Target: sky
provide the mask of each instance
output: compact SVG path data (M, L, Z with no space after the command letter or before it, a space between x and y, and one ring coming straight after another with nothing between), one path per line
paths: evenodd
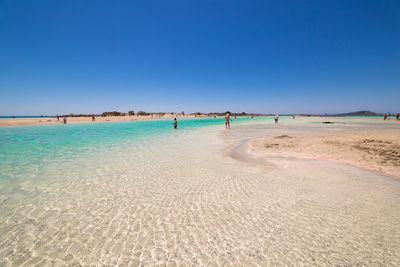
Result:
M208 112L221 111L265 113L337 113L367 110L378 112L400 112L400 1L396 0L274 1L171 0L121 1L57 0L0 0L0 115L48 115L78 113L101 113L105 111L133 111Z

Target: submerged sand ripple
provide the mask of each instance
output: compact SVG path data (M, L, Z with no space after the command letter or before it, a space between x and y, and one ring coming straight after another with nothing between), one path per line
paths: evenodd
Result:
M73 186L60 189L56 194L53 190L47 192L48 200L38 199L29 205L19 206L18 198L1 202L10 213L0 227L2 236L0 254L4 265L89 265L96 262L105 265L215 265L253 265L277 264L350 265L354 264L399 265L399 217L400 189L398 181L382 181L380 177L366 172L365 177L352 180L352 169L338 170L343 178L335 179L323 172L326 167L321 163L319 171L329 177L317 180L292 173L284 179L276 178L282 175L279 170L274 170L265 175L265 170L245 168L241 174L216 176L212 170L203 170L198 179L190 179L186 176L176 176L172 179L157 177L124 181L123 187L111 180L104 184L85 184L78 190ZM302 167L302 163L294 163Z
M90 161L81 161L64 173L57 173L54 168L42 170L41 176L50 178L34 182L23 182L13 185L2 185L0 199L1 210L0 225L0 266L106 265L134 266L145 265L182 266L205 265L211 266L242 265L258 266L273 265L359 265L396 266L400 265L400 181L350 166L332 162L271 158L268 167L259 167L221 156L217 149L219 140L205 134L203 136L177 137L179 147L171 140L174 150L160 142L148 149L145 144L126 156L130 148L97 155ZM56 170L66 170L61 164ZM141 158L134 156L140 151Z

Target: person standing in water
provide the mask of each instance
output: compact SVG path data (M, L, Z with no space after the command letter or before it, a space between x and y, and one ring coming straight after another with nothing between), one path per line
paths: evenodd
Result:
M67 120L66 117L63 117L63 123L66 124L67 124Z
M232 121L230 118L229 113L227 113L225 117L225 121L226 129L230 129L230 121Z
M177 124L178 126L177 120L178 119L174 118L174 123L173 121L174 129L177 129Z
M279 116L277 113L274 117L275 123L276 125L278 122Z

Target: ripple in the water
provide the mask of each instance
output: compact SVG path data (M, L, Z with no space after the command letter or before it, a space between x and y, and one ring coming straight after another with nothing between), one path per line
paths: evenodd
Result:
M265 166L251 164L224 156L224 151L245 139L263 135L297 133L303 131L314 131L339 130L354 126L335 124L331 125L313 124L301 120L276 127L268 121L233 126L230 133L215 126L201 128L191 131L173 131L141 139L123 138L116 142L102 142L99 147L95 141L79 152L71 148L72 157L63 156L64 152L40 161L40 164L15 165L19 170L12 169L10 176L2 169L0 183L0 265L9 266L92 265L211 265L352 265L398 266L400 262L400 185L399 181L353 167L331 162L273 159ZM37 144L37 149L45 149L43 144Z

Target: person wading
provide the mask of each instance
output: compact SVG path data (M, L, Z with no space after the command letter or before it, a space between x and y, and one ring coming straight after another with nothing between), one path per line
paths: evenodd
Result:
M230 118L229 113L227 113L225 117L225 121L226 129L230 129L230 121L232 121Z
M275 123L276 125L278 122L279 116L277 113L274 117Z

